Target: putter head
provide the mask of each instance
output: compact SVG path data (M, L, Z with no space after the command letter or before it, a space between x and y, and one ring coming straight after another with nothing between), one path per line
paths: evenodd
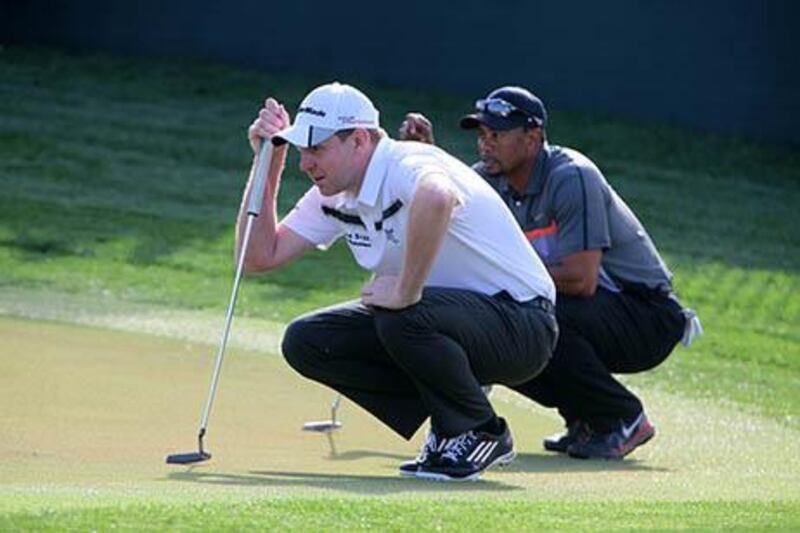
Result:
M188 453L168 455L166 459L166 464L191 464L205 461L211 458L211 454L203 451L201 451Z
M335 420L327 420L323 421L314 421L305 423L302 428L305 431L309 431L320 432L325 433L334 431L342 427L342 422Z

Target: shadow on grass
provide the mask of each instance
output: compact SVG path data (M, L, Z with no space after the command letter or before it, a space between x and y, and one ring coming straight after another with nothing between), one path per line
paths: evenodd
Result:
M326 458L333 461L354 461L363 459L380 457L400 461L404 461L409 459L408 454L398 454L383 452L368 450L349 450L340 454L333 452Z
M545 454L524 453L518 454L514 462L507 466L503 470L509 472L534 473L541 472L611 472L615 471L626 472L640 471L655 472L670 472L669 468L651 466L635 459L627 458L623 460L585 460L572 458L561 454Z
M398 454L372 450L348 450L340 453L337 448L336 443L335 433L329 432L322 432L327 440L329 448L329 452L323 459L334 461L354 461L369 458L385 458L400 461L404 461L409 458L407 454Z
M510 465L503 467L500 471L521 473L554 472L603 472L626 471L669 472L670 469L659 466L652 466L638 460L629 458L622 460L585 460L572 458L561 454L537 453L520 453ZM351 450L341 453L336 453L334 448L326 459L334 461L354 461L367 458L373 458L377 457L403 461L408 459L408 455L395 454L369 450Z
M496 481L480 480L474 482L454 483L445 483L394 476L382 476L276 471L252 471L246 474L232 474L217 472L203 472L194 467L181 472L173 472L167 475L167 480L226 486L294 487L325 489L349 492L357 494L374 495L393 494L405 492L435 491L450 490L458 492L499 492L520 491L524 488Z
M243 474L204 471L202 467L190 467L183 471L168 473L166 480L225 486L296 487L338 490L358 494L391 494L407 492L452 490L458 492L490 491L495 492L521 491L525 488L493 480L482 479L469 483L439 483L426 480L393 476L278 471L274 470L253 471ZM519 454L514 462L499 471L508 473L599 472L634 472L638 471L653 472L669 472L668 468L648 466L636 460L627 459L623 461L591 461L577 460L559 455L539 454ZM382 457L401 460L406 457L388 453L365 450L353 450L342 454L330 455L329 460L357 460L368 457Z

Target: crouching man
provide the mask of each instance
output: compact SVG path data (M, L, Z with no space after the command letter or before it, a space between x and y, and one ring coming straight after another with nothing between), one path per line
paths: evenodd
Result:
M490 384L518 385L538 375L548 362L558 334L553 309L556 288L546 270L499 196L472 169L433 145L391 140L379 126L379 113L368 98L352 86L334 83L313 89L300 104L293 125L284 107L270 97L249 130L250 143L257 154L262 138L276 145L260 216L256 219L247 254L246 271L257 272L278 268L312 248L325 248L343 236L358 264L375 275L363 288L360 299L316 311L292 321L282 342L284 357L299 373L347 396L404 438L410 439L428 417L431 421L429 434L417 459L401 464L399 473L422 478L450 480L476 479L488 467L509 463L515 456L510 429L496 414L480 386ZM276 216L276 198L289 142L300 151L300 168L314 184L278 224ZM251 186L247 186L239 218L240 244Z

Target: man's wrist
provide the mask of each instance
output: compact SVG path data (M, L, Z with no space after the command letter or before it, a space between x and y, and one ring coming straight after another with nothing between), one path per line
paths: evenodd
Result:
M397 292L398 299L404 304L408 306L412 305L416 303L421 299L422 293L422 287L417 287L413 288L405 287L402 283L398 285Z

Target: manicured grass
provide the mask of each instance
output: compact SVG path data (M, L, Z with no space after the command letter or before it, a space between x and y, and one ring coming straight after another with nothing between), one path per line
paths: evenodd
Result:
M435 505L421 505L416 501L376 498L344 499L270 499L231 504L211 503L175 506L158 504L31 513L0 516L0 529L49 531L138 530L267 530L339 531L362 530L399 531L525 531L569 530L582 531L617 530L667 530L671 529L749 531L790 530L800 526L800 505L794 502L559 502L493 501L490 508L479 501L441 500Z
M244 131L267 92L294 106L309 87L322 81L223 67L69 54L50 50L7 48L0 53L0 217L0 284L108 297L126 301L190 309L224 309L230 288L233 223L251 156ZM728 399L799 426L800 402L800 235L794 230L794 211L800 203L800 154L795 150L667 127L651 126L552 110L550 141L576 147L594 159L644 222L676 273L676 287L686 303L699 310L708 334L691 351L681 351L657 371L632 378L635 384L666 387L684 394ZM283 322L307 310L355 296L366 275L355 267L343 245L326 254L313 254L289 268L245 283L238 313ZM472 136L454 127L470 99L463 95L403 92L360 82L380 106L385 127L393 131L406 110L421 109L435 120L438 142L466 160L474 159ZM292 155L279 202L284 213L308 185Z
M215 66L137 60L13 47L0 50L0 280L0 289L13 287L16 297L47 291L91 304L92 298L159 309L200 310L222 314L227 303L232 275L233 224L250 158L244 131L265 95L273 93L293 108L310 87L325 81ZM660 369L630 378L647 403L648 390L662 389L679 396L708 399L769 417L796 430L800 423L800 238L794 227L795 209L800 203L800 155L797 150L662 126L645 125L551 109L550 142L576 147L594 159L644 222L676 274L676 286L684 302L700 311L707 333L691 350L680 349ZM0 515L0 530L247 529L517 530L522 529L798 529L800 510L796 500L781 502L739 501L636 501L524 501L519 497L493 498L490 507L482 498L405 500L374 495L356 498L261 498L229 503L199 500L196 505L161 503L55 510ZM338 244L327 254L312 254L286 270L246 281L236 314L284 323L300 312L355 296L366 275L354 266L346 249ZM439 142L465 160L473 160L473 137L454 127L474 96L401 91L349 79L374 97L388 131L394 130L407 110L421 110L434 119ZM297 170L293 154L283 186L280 207L285 212L309 183Z

